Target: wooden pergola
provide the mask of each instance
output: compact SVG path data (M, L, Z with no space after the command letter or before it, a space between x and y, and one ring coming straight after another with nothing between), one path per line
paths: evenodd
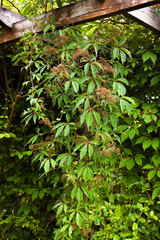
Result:
M37 32L41 32L43 29L44 23L50 23L53 15L55 19L55 22L59 22L63 25L67 18L69 24L75 25L91 21L96 20L119 14L123 14L128 17L140 23L155 32L160 34L160 15L157 15L155 10L152 6L160 3L160 0L81 0L79 2L65 6L61 8L55 9L44 14L36 17L36 19L39 19L39 27L37 28L34 22L27 18L19 14L4 8L0 6L0 22L3 27L3 30L0 34L0 45L6 43L16 40L20 38L26 33L30 31Z

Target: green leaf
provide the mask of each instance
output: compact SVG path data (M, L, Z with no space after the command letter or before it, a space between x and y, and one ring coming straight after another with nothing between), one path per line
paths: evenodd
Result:
M85 195L89 198L89 192L86 186L81 186L82 189Z
M147 114L143 115L144 116L144 120L146 123L150 123L152 120L150 115L145 115Z
M59 136L62 132L65 126L64 124L63 126L62 126L58 128L56 133L55 138Z
M43 190L40 190L39 194L39 198L42 199L43 199L44 195L45 194Z
M87 63L84 68L85 76L87 76L89 69L89 63Z
M124 158L124 159L120 161L119 169L120 168L121 168L125 167L128 161L128 158Z
M79 90L79 83L78 83L74 81L72 81L72 85L74 89L75 92L77 93Z
M132 230L134 231L138 230L138 224L134 222L132 226Z
M127 153L127 154L132 156L132 152L130 148L124 148L124 152Z
M156 170L152 170L148 173L148 177L149 181L155 176L156 172Z
M69 236L71 236L73 231L73 227L71 226L69 226Z
M126 60L126 54L122 51L120 50L121 61L123 65Z
M126 93L126 89L123 84L122 84L118 82L114 82L113 85L113 91L116 93L114 94L118 93L118 96L124 96Z
M157 55L155 53L151 52L151 59L154 64L155 64L155 63L157 59Z
M78 212L76 215L76 222L79 227L83 226L82 225L82 218L80 214Z
M145 150L151 146L152 142L152 140L150 139L148 139L144 141L142 145L143 149Z
M119 49L118 48L114 48L113 51L113 60L115 60L119 55Z
M112 115L110 115L110 119L111 123L114 128L117 128L117 120L116 116Z
M32 194L32 201L33 201L37 198L39 194L38 190L36 191Z
M68 123L64 129L64 135L65 137L68 136L70 129L70 127Z
M59 8L63 7L62 6L62 1L60 0L56 0L56 2Z
M121 82L127 85L129 84L128 80L125 78L120 78L116 79L116 81ZM128 98L130 99L129 96ZM133 101L133 100L132 99L132 101Z
M44 34L46 34L50 29L50 24L47 24L44 29ZM35 64L39 70L39 68L40 68L38 64L35 63Z
M0 134L0 139L6 136L5 135L5 134Z
M115 130L115 132L120 133L124 131L124 130L128 128L128 125L122 125L118 126Z
M126 39L121 38L118 44L118 46L122 46L126 41Z
M65 232L69 226L69 224L67 224L63 226L60 230L60 232Z
M142 165L142 158L143 158L145 157L141 154L137 154L135 157L135 161L138 165Z
M89 158L91 158L93 154L94 150L91 144L89 144L88 147Z
M150 57L150 52L149 51L145 52L142 56L143 62L147 61Z
M154 76L151 80L151 86L155 85L156 84L160 81L160 75L158 75Z
M157 152L157 150L159 146L159 139L158 138L154 138L152 141L152 146Z
M158 169L157 174L157 175L160 179L160 169Z
M136 130L132 128L129 132L129 138L132 140L134 137L136 133Z
M71 193L71 197L73 200L76 196L77 190L77 186L76 186L72 189Z
M128 129L122 133L121 136L121 141L124 142L129 136L129 129Z
M4 134L6 138L10 138L10 134L8 133L4 133Z
M122 217L122 215L121 206L119 205L117 205L115 211L115 215L118 220Z
M81 143L77 143L74 149L74 152L78 150L83 144L84 146L84 143L80 142Z
M125 48L121 48L121 50L125 52L130 58L132 57L131 52Z
M44 165L44 169L45 173L48 173L50 169L50 162L51 161L47 160Z
M76 197L78 201L82 201L83 199L83 194L80 188L80 187L77 188Z
M130 170L134 167L135 164L133 159L129 159L127 162L126 167L129 171Z
M152 199L155 199L160 193L160 187L158 187L154 189L152 195Z
M97 76L97 69L95 65L91 64L91 68L92 74L94 78Z
M150 164L146 164L143 168L144 169L154 169L154 166Z
M86 120L86 116L88 113L88 111L85 111L81 114L80 119L81 124Z
M95 84L94 81L91 81L88 86L88 91L86 91L90 94L93 93L95 88Z
M155 53L149 51L145 52L142 56L143 62L145 62L149 59L151 59L154 64L155 64L157 57Z
M89 130L89 128L93 123L93 116L91 111L89 111L89 112L86 116L86 123L88 128Z
M71 82L70 81L66 81L65 84L65 92L67 92L70 86Z
M93 114L95 119L98 125L99 124L101 123L101 117L99 113L95 111L93 111Z
M139 138L138 139L136 142L136 144L138 144L143 142L148 139L147 137L143 136Z
M81 159L86 155L87 151L87 144L85 144L80 150L80 159Z
M83 174L83 178L86 183L90 177L91 179L93 176L93 172L91 168L90 167L86 167L84 170Z

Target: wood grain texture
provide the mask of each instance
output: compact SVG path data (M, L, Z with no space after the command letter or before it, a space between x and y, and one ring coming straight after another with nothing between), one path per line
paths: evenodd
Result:
M159 34L160 34L160 15L157 15L155 10L152 6L144 8L137 10L136 10L129 12L125 13L126 16L136 21L145 26L149 29Z
M70 21L73 25L80 24L86 22L104 18L110 16L123 13L134 10L149 6L160 3L160 0L106 0L102 1L96 0L82 0L82 1L60 8L62 9L56 9L48 12L44 15L36 17L40 19L43 24L44 22L48 23L51 21L51 17L54 16L56 22L61 22L63 23L66 18L70 19ZM24 35L26 33L30 31L35 31L35 27L34 23L30 21L28 19L21 22L15 23L10 31L6 31L1 34L0 37L0 44L4 43L18 39ZM43 31L42 30L41 26L40 28L36 29L37 32Z
M14 23L16 23L26 19L27 18L19 14L5 8L0 6L0 22L2 22L4 26L7 26L8 28L12 28Z

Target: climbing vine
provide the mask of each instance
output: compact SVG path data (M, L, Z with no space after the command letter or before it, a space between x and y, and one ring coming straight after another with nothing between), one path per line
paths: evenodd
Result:
M160 175L159 160L159 90L159 37L143 29L142 37L142 27L124 18L116 17L75 27L64 26L58 31L56 22L44 27L43 34L27 34L18 42L6 48L1 47L0 70L1 74L0 95L0 139L1 143L0 164L1 181L0 194L0 239L105 239L153 239L159 239L159 198L160 190L159 179ZM62 1L56 1L60 8Z

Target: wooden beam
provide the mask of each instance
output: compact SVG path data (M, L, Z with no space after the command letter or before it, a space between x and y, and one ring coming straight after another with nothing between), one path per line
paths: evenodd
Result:
M136 10L125 13L124 15L145 26L149 29L159 34L160 34L160 15L158 15L157 16L156 11L153 7L149 6L151 7L147 7L140 9Z
M1 6L0 7L0 22L2 22L4 26L7 26L8 28L12 28L14 23L16 23L23 20L28 19L20 14L14 12Z
M44 23L50 23L52 16L55 16L55 22L62 22L62 24L67 17L73 25L80 24L86 22L104 18L110 16L123 13L134 10L149 6L160 3L160 0L82 0L82 1L63 7L60 9L56 9L48 12L44 15L37 17L42 20L40 26ZM3 32L0 36L0 44L15 40L20 38L26 33L30 31L35 31L39 32L43 30L41 27L37 29L36 28L33 22L32 22L27 19L21 22L15 23L10 31Z

